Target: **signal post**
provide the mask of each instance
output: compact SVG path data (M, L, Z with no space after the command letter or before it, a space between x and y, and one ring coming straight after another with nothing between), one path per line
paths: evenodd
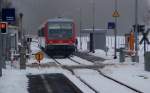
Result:
M119 1L115 0L115 4L114 11L112 15L112 17L114 17L115 24L114 33L115 38L114 47L114 59L118 58L117 57L117 20L119 16L120 18L120 15L118 11L118 2Z
M5 52L6 48L5 43L6 42L6 38L5 37L7 33L8 23L6 22L0 22L0 60L1 58L0 63L0 76L2 76L2 68L6 68L5 58L5 54L6 50Z
M39 62L39 66L41 62L42 59L43 61L44 55L42 52L38 52L35 54L35 59Z
M7 31L8 27L8 23L6 22L0 22L1 36L1 55L2 59L1 57L2 61L1 63L3 68L6 68L5 58L6 50L6 37L8 33Z

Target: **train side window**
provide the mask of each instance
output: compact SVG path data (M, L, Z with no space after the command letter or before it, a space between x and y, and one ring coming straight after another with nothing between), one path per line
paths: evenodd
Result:
M41 36L44 36L44 28L42 28L41 32Z
M44 29L42 27L42 29L38 31L38 36L42 37L43 35L44 37Z
M41 32L42 31L38 30L38 36L41 36Z

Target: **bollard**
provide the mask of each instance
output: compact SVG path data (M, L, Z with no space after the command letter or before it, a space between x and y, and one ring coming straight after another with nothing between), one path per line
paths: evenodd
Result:
M150 71L150 52L146 52L144 55L144 63L145 71Z
M120 55L120 62L124 62L125 60L125 54L124 49L126 48L120 48L120 52L119 50L120 54L119 57Z
M132 57L132 62L139 62L139 56L132 56L131 59Z

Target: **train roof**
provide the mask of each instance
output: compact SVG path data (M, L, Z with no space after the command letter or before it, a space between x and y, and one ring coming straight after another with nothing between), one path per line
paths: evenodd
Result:
M43 23L43 24L39 26L38 30L44 27L46 22L73 22L73 19L65 18L58 18L60 17L56 18L49 19Z
M56 18L52 19L49 19L48 22L73 22L73 20L68 18Z

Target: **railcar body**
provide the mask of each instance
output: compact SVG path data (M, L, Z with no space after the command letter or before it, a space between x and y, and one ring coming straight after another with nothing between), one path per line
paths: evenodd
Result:
M60 18L56 18L54 19L50 19L43 24L40 28L38 32L39 40L39 46L46 51L49 55L54 56L68 56L74 52L76 48L76 35L75 24L73 20L72 19Z

